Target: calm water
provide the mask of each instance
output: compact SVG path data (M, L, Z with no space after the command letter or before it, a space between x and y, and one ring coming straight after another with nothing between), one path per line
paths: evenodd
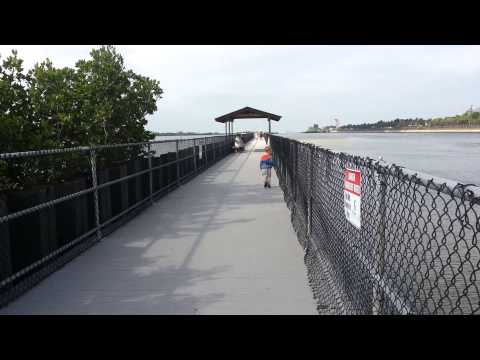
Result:
M480 133L356 133L338 133L316 134L290 133L280 135L315 144L336 151L365 156L376 159L381 155L386 162L392 163L425 173L465 183L471 183L480 185Z
M154 140L157 141L168 140L187 139L211 137L207 135L174 135L170 136L156 136Z
M165 153L172 152L176 151L176 145L175 140L201 139L203 139L206 137L211 137L213 136L197 135L177 135L173 136L156 136L154 140L157 141L162 141L166 140L170 142L152 145L152 150L155 151L155 156L159 156ZM179 150L180 150L194 146L192 141L180 141L179 144ZM202 147L199 147L199 155L202 156ZM203 142L201 141L196 144L203 144Z

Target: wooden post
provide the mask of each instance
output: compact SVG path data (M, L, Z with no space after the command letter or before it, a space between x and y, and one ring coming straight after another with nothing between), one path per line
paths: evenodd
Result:
M196 145L196 141L194 138L193 143L193 154L194 168L194 172L196 175L197 171L197 162Z
M1 257L0 266L0 281L4 280L11 275L12 271L11 247L11 243L9 226L9 222L0 223L0 259ZM6 196L0 196L0 217L8 215L7 200Z
M208 151L207 146L207 137L204 138L205 150L205 169L208 165L208 153L207 149Z
M212 143L213 153L213 163L217 162L216 161L216 137L211 138L213 139L213 145Z
M149 178L149 193L150 203L153 203L153 180L152 161L152 156L151 145L152 144L148 143L148 158Z
M176 140L176 175L177 173L176 180L177 186L180 186L180 171L179 154L179 142L180 141Z
M90 149L90 160L92 180L92 187L94 190L93 194L94 200L95 227L96 231L97 241L99 241L102 237L100 222L99 197L99 192L97 188L98 184L96 164L96 153L94 149Z

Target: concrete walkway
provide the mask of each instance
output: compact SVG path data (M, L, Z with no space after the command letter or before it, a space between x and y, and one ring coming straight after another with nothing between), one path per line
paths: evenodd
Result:
M272 173L272 189L264 189L259 168L259 159L265 142L253 139L244 153L230 155L194 179L165 197L52 275L2 310L0 314L317 314L312 293L308 285L302 250L291 227L290 216L276 177Z

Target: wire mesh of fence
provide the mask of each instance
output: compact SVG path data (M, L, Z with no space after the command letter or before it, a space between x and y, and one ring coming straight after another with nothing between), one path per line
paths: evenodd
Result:
M63 149L56 149L0 154L0 308L29 289L45 277L133 217L142 209L220 160L233 151L234 135L189 139L167 140L138 143L104 145ZM248 141L253 138L253 133L241 134Z
M382 164L374 160L332 151L284 137L270 136L276 170L298 239L305 251L305 259L309 280L321 314L480 314L480 247L478 242L480 231L480 190L477 186L457 183L424 175L394 165ZM345 189L346 169L358 170L361 175L360 229L347 220L345 207L349 204L345 198L349 193Z

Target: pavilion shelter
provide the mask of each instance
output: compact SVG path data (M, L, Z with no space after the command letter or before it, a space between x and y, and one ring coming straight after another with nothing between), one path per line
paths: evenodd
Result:
M266 118L268 122L268 133L271 134L271 121L280 121L281 116L256 109L249 107L245 107L235 111L221 116L214 119L216 122L225 123L225 134L230 135L234 133L234 120L237 119L260 118Z

